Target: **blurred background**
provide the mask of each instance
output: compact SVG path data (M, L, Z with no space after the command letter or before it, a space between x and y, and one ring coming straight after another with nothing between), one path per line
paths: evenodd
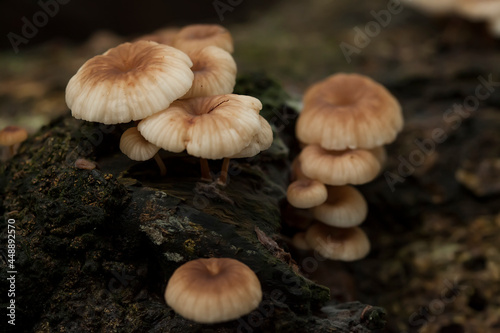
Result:
M429 137L432 130L443 125L443 113L455 103L463 103L466 97L474 94L480 76L500 83L500 40L495 23L500 15L500 0L435 0L431 1L361 0L262 1L228 0L191 1L125 0L120 2L88 0L1 1L0 24L3 37L0 47L0 128L10 125L24 126L32 133L55 117L69 113L64 100L64 90L69 79L87 59L121 43L165 27L180 27L193 23L217 23L229 28L235 43L234 57L240 74L263 72L282 84L294 100L299 101L305 89L311 84L336 72L354 72L369 76L387 86L401 102L407 125L396 143L388 147L389 157L387 170L395 171L398 167L397 155L406 156L414 149L413 139ZM330 287L340 300L356 300L385 307L388 312L388 332L500 332L500 253L497 245L500 241L500 155L497 148L500 144L500 88L493 87L495 92L478 107L480 111L465 119L458 130L445 128L449 137L398 189L397 195L390 192L383 178L362 189L371 203L366 229L373 244L373 251L367 259L340 267L326 268L318 279ZM462 170L469 178L455 178L456 170ZM466 6L486 4L486 9Z

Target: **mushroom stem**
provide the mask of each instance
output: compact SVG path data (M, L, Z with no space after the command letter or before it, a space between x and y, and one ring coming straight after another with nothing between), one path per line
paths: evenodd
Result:
M229 166L230 159L228 158L224 158L222 166L220 175L218 179L218 183L222 185L226 185L227 181L228 170Z
M210 171L207 159L201 158L200 157L201 175L202 180L206 180L211 181L212 179L210 175Z
M12 157L16 154L15 153L14 145L10 145L12 146L9 146L9 149L10 157Z
M156 153L153 157L157 164L160 170L160 172L161 176L165 176L167 171L166 167L161 158L160 158L158 153Z

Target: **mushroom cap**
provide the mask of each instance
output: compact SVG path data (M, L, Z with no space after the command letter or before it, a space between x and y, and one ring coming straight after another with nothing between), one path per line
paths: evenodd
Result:
M16 126L10 125L12 126L7 126L0 131L0 146L12 146L18 143L20 143L26 140L28 136L28 135L27 131L23 128L18 126Z
M327 150L339 150L360 148L369 149L392 142L403 126L403 119L400 105L387 89L370 78L355 74L336 74L310 87L304 95L304 107L298 118L296 126L296 135L299 140L307 144L317 144Z
M255 273L246 265L234 259L226 258L210 258L190 261L180 267L174 272L167 285L165 293L166 303L182 316L188 319L201 323L214 323L227 321L239 318L257 308L262 298L261 285Z
M328 186L327 191L328 195L326 201L322 204L312 208L311 210L313 214L314 218L330 226L345 228L357 226L365 220L368 210L367 203L362 194L356 189L356 188L346 185L348 186Z
M322 183L318 181L310 179L300 179L293 182L288 186L287 193L287 199L289 203L293 206L297 208L311 208L322 204L326 201L328 196L326 186Z
M266 150L272 145L273 139L273 132L271 127L265 118L259 115L260 129L257 133L252 139L249 145L240 152L230 157L231 158L246 158L254 156L261 152L261 151Z
M257 98L241 95L228 94L206 97L197 97L173 102L170 107L141 121L137 127L146 140L166 150L173 152L180 152L186 149L189 155L209 159L218 159L234 155L240 152L249 145L251 141L261 128L258 114L263 105Z
M194 78L193 83L190 89L182 98L186 98L227 94L232 93L236 82L236 77L237 67L235 62L230 53L216 46L208 46L197 51L188 53L193 63L192 70L194 74Z
M364 184L374 179L382 169L386 156L384 147L376 147L369 150L365 149L361 149L337 151L332 150L328 151L317 145L309 145L303 149L299 156L301 167L303 174L309 178L318 180L329 185Z
M159 43L159 44L172 45L175 38L180 29L181 28L172 27L168 27L166 28L158 29L152 33L141 36L135 39L134 41L144 40L147 41L153 41Z
M70 80L66 88L66 102L75 118L107 124L124 123L134 120L140 120L166 108L173 101L184 95L191 87L194 75L190 68L193 64L188 56L175 48L150 41L138 41L133 43L124 43L88 60Z
M174 39L173 46L185 52L191 52L197 49L201 49L210 45L219 47L228 52L232 53L234 49L233 46L233 41L231 35L227 29L217 24L195 24L193 25L188 25L180 30Z
M370 243L365 233L359 227L345 228L339 228L330 226L320 223L316 223L307 229L305 238L308 244L323 257L334 260L351 261L357 260L363 258L369 253L370 247Z
M149 142L143 137L137 129L137 127L133 127L126 130L122 135L120 141L120 150L131 159L137 161L143 161L151 159L159 150L160 148Z

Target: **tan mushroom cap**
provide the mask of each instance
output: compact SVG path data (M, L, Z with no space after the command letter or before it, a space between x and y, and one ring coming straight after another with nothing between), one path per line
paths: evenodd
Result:
M366 256L370 250L370 243L365 233L359 227L345 228L339 228L330 226L320 223L315 223L306 232L306 240L309 245L323 257L334 260L351 261L357 260Z
M227 29L217 24L196 24L192 25L188 25L180 30L174 39L173 46L185 52L191 52L197 49L201 49L207 46L216 46L221 48L230 53L233 53L233 41L231 35Z
M363 222L366 218L368 209L366 201L360 192L355 188L351 186L328 186L327 191L328 195L326 201L322 204L312 208L311 210L313 214L314 218L328 225L338 227L344 228L357 226Z
M137 161L145 161L151 159L158 152L160 148L149 142L143 137L137 129L137 127L133 127L126 130L122 135L120 141L120 150L131 159Z
M252 157L256 155L262 151L266 150L272 145L273 139L273 132L271 127L265 118L259 115L260 129L257 133L252 139L249 145L245 147L242 151L236 154L229 157L230 158L243 158Z
M369 149L392 142L403 126L403 119L400 105L387 89L370 78L355 74L336 74L310 87L304 95L304 106L296 125L296 135L299 140L307 144L317 144L327 150L340 150L361 148Z
M190 261L178 268L173 274L168 283L165 293L165 299L168 305L185 318L201 323L214 323L227 321L239 318L257 308L262 298L262 292L260 283L254 272L246 265L234 259L224 258L211 258Z
M147 41L153 41L159 43L159 44L172 45L176 35L177 35L180 30L180 28L172 27L168 27L166 28L158 29L152 33L141 36L135 39L134 41L144 40Z
M166 108L173 101L184 95L191 87L194 75L190 68L193 64L188 56L175 48L150 41L139 41L132 43L124 43L107 51L102 55L96 56L87 61L70 80L66 88L66 102L75 118L107 124L124 123L134 120L140 120Z
M287 193L287 199L290 204L295 207L304 209L309 208L320 205L327 200L327 190L324 184L318 181L310 179L301 179L293 182L288 186Z
M152 143L166 150L173 152L180 152L186 149L189 155L209 159L219 159L237 154L247 147L260 129L259 111L262 107L261 102L256 98L249 96L230 94L213 96L192 98L173 102L170 107L141 121L137 128L145 138Z
M329 185L362 184L366 183L374 179L381 172L386 156L384 147L378 147L368 150L362 149L338 151L328 151L317 145L309 145L303 149L299 156L301 167L303 174L309 178L314 179Z
M194 74L194 79L191 89L181 98L186 98L217 95L228 94L232 93L236 82L236 78L237 66L231 54L221 48L214 46L208 46L200 50L188 54L193 62L192 70Z
M4 128L0 131L0 146L12 146L16 144L20 143L26 140L28 136L28 135L27 131L23 128L18 126L15 126L11 125Z

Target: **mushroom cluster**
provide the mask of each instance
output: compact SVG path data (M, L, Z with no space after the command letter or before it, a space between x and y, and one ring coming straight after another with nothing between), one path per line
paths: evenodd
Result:
M472 21L486 21L490 31L495 37L500 37L500 0L443 0L439 1L429 0L404 0L408 4L421 9L432 14L442 15L443 14L458 14Z
M386 88L369 78L358 74L335 74L312 86L306 92L303 99L303 107L296 124L296 136L304 146L301 152L292 165L292 182L287 189L287 200L294 208L309 209L316 222L305 231L294 235L293 242L298 248L315 250L328 259L348 261L360 259L368 254L370 247L369 239L358 226L365 220L367 213L367 204L363 196L353 185L360 185L371 181L381 172L386 156L384 145L393 141L403 126L403 119L400 105Z
M232 94L236 79L237 66L231 54L233 50L232 37L226 29L218 25L192 25L179 29L162 30L156 34L145 36L131 43L124 43L88 60L69 81L66 90L66 102L75 118L107 124L128 123L134 121L136 125L123 133L120 143L120 150L132 160L142 161L154 158L159 166L163 176L167 169L157 153L161 149L176 153L184 151L201 159L202 178L211 180L207 159L225 159L218 182L225 185L230 158L250 157L270 147L272 140L272 130L266 120L259 115L262 105L255 97Z

